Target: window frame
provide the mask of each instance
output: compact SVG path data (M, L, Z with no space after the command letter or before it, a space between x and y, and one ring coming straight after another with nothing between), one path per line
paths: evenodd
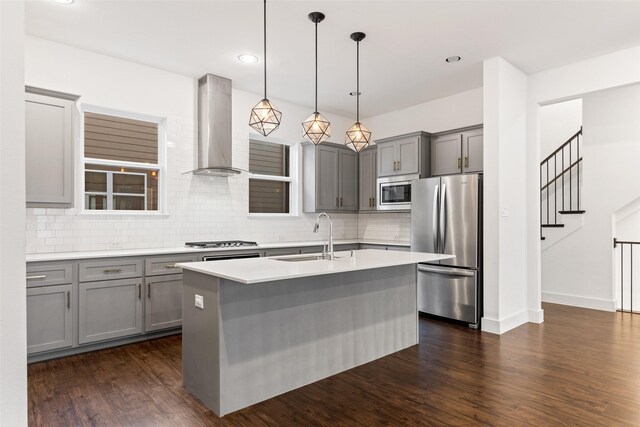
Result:
M166 157L167 141L166 118L139 113L136 113L83 103L80 107L80 125L78 143L76 150L76 184L76 209L80 215L124 215L147 216L166 216L166 188L167 176ZM84 156L85 113L92 113L115 116L127 119L137 120L155 123L158 127L158 163L156 164L99 159ZM109 172L85 167L87 164L111 167L119 167L154 171L158 171L158 210L153 210L94 210L85 208L85 171ZM145 189L145 206L148 195ZM108 205L112 206L112 202L108 198ZM124 172L132 174L139 174L136 172Z
M259 174L249 171L249 176L247 182L247 194L246 203L247 215L251 218L263 217L270 218L289 218L299 216L299 204L300 196L299 192L300 172L300 145L298 142L270 137L265 137L261 135L251 133L249 136L249 145L247 153L247 164L248 166L252 140L263 142L285 145L289 147L289 177L273 175ZM253 213L249 212L250 206L250 190L249 181L250 179L269 181L289 182L289 213Z

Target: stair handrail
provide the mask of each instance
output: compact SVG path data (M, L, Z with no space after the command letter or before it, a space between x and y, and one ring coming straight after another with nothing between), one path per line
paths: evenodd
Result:
M579 130L574 134L564 143L558 148L543 160L540 162L540 166L541 166L552 158L563 149L568 145L577 137L581 135L582 135L582 125Z

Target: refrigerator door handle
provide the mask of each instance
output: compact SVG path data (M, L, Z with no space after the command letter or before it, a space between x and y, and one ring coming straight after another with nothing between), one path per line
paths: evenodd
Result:
M433 208L433 213L432 228L433 236L434 252L439 254L438 237L438 207L439 189L439 185L436 185L434 191Z
M445 249L446 237L446 214L447 216L446 207L446 184L442 183L442 191L440 201L440 207L439 224L440 228L439 232L440 242L440 249L439 253L444 253Z
M454 277L473 277L477 272L473 270L467 270L448 268L436 267L432 267L424 265L418 265L418 271L423 272L433 273L443 275Z

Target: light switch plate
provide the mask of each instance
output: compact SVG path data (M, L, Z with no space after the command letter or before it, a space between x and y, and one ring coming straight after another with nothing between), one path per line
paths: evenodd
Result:
M204 301L203 296L196 294L195 297L195 307L202 309L204 309Z

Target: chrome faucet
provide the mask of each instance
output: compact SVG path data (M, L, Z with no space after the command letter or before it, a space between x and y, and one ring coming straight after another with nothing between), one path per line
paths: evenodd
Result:
M328 256L330 260L334 260L333 239L333 235L332 220L330 216L326 213L322 212L317 217L313 230L314 233L317 233L319 228L319 222L321 217L327 218L329 225L328 249Z

